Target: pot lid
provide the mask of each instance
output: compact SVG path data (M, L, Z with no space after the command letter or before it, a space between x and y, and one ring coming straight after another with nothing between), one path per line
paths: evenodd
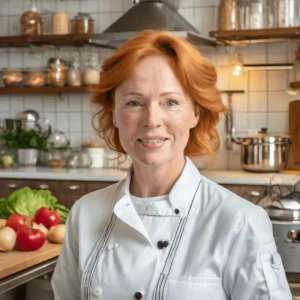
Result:
M273 200L272 203L266 209L267 212L269 216L272 220L293 221L300 220L300 192L293 192L289 194L280 198L281 199Z
M290 137L287 135L282 135L271 133L269 133L267 128L261 128L259 132L257 134L251 135L244 137L239 138L241 139L243 144L257 144L266 143L270 144L275 143L286 143L290 141Z

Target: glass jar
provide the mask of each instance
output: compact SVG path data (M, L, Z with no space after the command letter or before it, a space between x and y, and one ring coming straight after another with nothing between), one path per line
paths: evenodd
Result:
M78 13L78 15L74 17L73 21L72 22L72 34L76 35L89 34L93 34L94 32L94 20L89 14L85 13Z
M263 29L265 26L264 21L265 23L264 16L264 1L262 0L254 0L250 2L250 29Z
M67 66L66 62L57 58L58 59L53 59L50 63L49 78L49 82L51 86L61 87L66 85L67 73Z
M68 14L66 13L59 13L57 12L53 14L52 19L52 34L55 35L68 34L69 32L69 21Z
M218 17L218 30L239 30L240 28L240 1L238 0L234 0L230 1L222 0L222 1L219 6Z
M68 71L67 82L69 86L80 86L82 85L81 74L80 65L78 57L76 56L73 61Z
M27 87L38 87L45 86L45 70L42 68L28 68L26 71L27 75L26 77L25 84L23 84Z
M3 83L5 87L22 87L24 86L25 74L21 68L5 68L2 70L3 74L2 77Z
M83 72L82 76L82 80L84 85L95 85L99 84L100 80L100 68L97 54L92 54L89 60L87 61L85 70Z
M43 24L41 16L38 11L37 7L36 2L35 0L31 0L30 3L30 7L27 11L23 13L20 19L21 27L21 34L26 35L33 36L42 35L43 33Z

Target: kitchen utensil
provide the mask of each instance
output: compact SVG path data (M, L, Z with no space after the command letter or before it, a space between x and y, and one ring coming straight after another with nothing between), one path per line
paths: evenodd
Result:
M86 152L85 152L80 149L76 149L78 150L74 150L74 151L68 158L66 163L66 167L69 168L88 168L90 167L92 163L92 159L90 155Z
M300 262L298 258L300 249L300 197L299 186L291 187L278 185L270 186L269 194L272 201L266 209L272 223L273 232L277 248L280 255L286 272L296 273L300 273Z
M22 112L21 112L17 115L17 119L20 119L21 121L21 125L22 129L28 130L35 129L39 131L41 131L41 128L39 124L38 125L39 117L39 113L33 110L26 110Z
M293 170L300 170L300 100L296 100L296 101L291 102L289 106L289 131L291 139L291 142L289 154L289 160L288 169Z
M242 167L245 171L260 172L277 172L287 167L288 158L289 150L290 138L287 136L274 135L267 133L267 128L262 128L259 134L251 136L244 137L232 140L235 142L242 145L241 154L241 161Z
M21 120L17 119L5 119L5 129L12 131L15 131L21 129L22 125Z
M54 131L49 137L47 141L47 142L51 149L52 148L57 148L64 147L68 145L68 140L64 132L58 131Z

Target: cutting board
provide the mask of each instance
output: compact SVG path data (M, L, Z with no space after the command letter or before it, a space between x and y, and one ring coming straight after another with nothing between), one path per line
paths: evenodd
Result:
M24 251L15 250L8 252L0 252L0 279L8 276L33 266L50 259L58 256L60 252L62 245L54 244L47 242L39 250L26 252Z
M291 142L289 154L289 158L288 169L291 170L300 170L300 100L295 100L297 101L292 101L289 106L289 131L291 139Z

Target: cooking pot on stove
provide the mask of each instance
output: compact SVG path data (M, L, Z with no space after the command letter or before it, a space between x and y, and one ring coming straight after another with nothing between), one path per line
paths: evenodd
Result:
M290 139L288 136L271 134L267 133L267 128L262 128L258 134L251 136L237 138L233 139L234 143L241 144L241 163L242 167L245 171L256 172L277 172L287 167Z
M271 197L273 200L268 207L265 208L270 218L271 219L274 237L278 251L281 256L284 267L286 272L296 273L300 273L300 262L299 258L300 248L300 193L295 187L294 191L289 190L286 195L281 194L281 192L275 194L275 199L271 187ZM280 190L283 188L276 185L275 188ZM284 187L289 189L291 187Z

